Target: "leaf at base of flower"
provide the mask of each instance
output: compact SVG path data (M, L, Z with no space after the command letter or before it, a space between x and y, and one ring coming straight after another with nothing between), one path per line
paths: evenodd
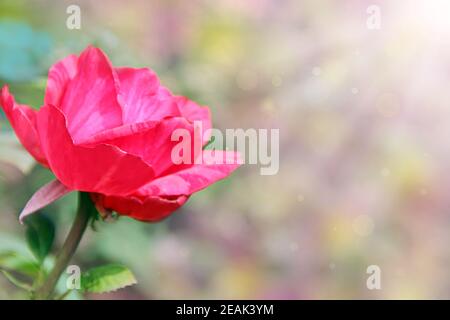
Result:
M39 261L41 264L50 251L54 240L55 232L55 228L53 222L49 218L42 214L38 214L30 217L26 222L26 232L25 232L27 243L31 251L38 261Z
M40 270L40 266L34 261L30 258L25 257L15 252L11 251L8 251L0 253L0 268L8 270L17 272L29 277L34 278L37 276Z
M116 264L107 265L93 268L82 274L81 281L81 287L84 292L97 293L104 293L118 290L119 289L136 284L137 282L132 272L126 267L122 265Z
M18 279L11 273L5 270L0 270L1 273L13 284L17 287L27 291L31 291L32 289L31 285L22 281Z

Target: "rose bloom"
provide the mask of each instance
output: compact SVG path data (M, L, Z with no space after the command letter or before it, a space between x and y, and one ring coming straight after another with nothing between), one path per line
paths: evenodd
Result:
M170 139L174 129L185 129L194 132L194 122L201 122L203 129L211 128L210 110L206 107L202 107L184 97L175 96L166 88L161 85L155 73L147 68L140 69L124 67L114 68L107 57L100 49L89 47L78 56L71 55L58 62L50 68L43 106L37 112L26 105L16 103L7 86L2 87L0 103L6 115L22 144L39 163L53 172L57 179L39 192L40 196L54 199L68 192L77 190L90 193L92 199L101 212L112 211L144 221L157 221L167 216L185 203L192 194L227 176L239 166L238 161L228 164L174 164L171 158L172 148L180 142ZM238 158L235 152L202 150L202 156L210 156L211 151L217 156ZM208 142L200 136L202 146ZM43 205L33 204L38 207Z

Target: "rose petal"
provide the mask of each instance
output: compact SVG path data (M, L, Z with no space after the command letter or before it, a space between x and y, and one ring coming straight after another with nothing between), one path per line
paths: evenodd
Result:
M122 215L126 215L138 220L149 222L156 222L168 216L184 204L188 200L189 196L180 196L173 199L161 197L152 197L154 196L147 197L142 200L135 197L125 197L109 196L97 195L93 198L98 206L117 212Z
M193 193L205 188L213 183L218 181L228 176L242 164L238 153L229 151L219 151L203 150L203 157L209 160L214 152L217 157L222 159L221 163L213 164L204 163L200 164L195 164L189 167L156 179L146 185L138 190L137 194L142 196L149 195L167 196L190 195ZM225 164L225 159L230 159L231 164Z
M47 167L48 165L46 158L41 148L36 126L36 120L37 112L26 105L16 104L14 97L10 93L8 87L4 86L2 89L0 99L0 104L2 107L18 138L22 144L27 150L38 162Z
M123 96L123 122L127 124L131 123L144 122L154 120L159 120L169 116L180 116L180 112L175 102L165 104L164 100L169 97L165 91L160 91L160 86L158 78L154 72L146 68L139 69L131 68L118 68L116 69L120 83L120 89Z
M75 145L71 139L66 127L66 120L63 113L57 108L50 104L41 108L37 121L39 134L42 142L42 147L47 157L51 170L63 184L73 189L81 191L102 193L108 195L122 195L131 193L149 181L154 177L154 170L140 158L127 153L112 145L101 144L90 147Z
M51 104L57 106L61 106L62 100L69 81L75 77L77 73L78 61L78 57L75 55L69 55L69 56L59 61L51 67L49 71L46 90L44 100L44 104Z
M122 125L122 107L119 101L118 78L107 57L100 49L89 47L83 51L78 59L78 69L76 74L71 81L67 83L64 95L61 102L61 105L57 105L64 113L68 122L68 130L73 140L77 144L81 144L85 140L89 138L96 133Z
M178 141L172 141L171 137L173 132L177 129L183 129L191 135L193 141L193 126L187 122L184 118L168 118L159 122L149 122L146 130L143 125L133 133L130 128L128 133L121 136L117 129L115 132L116 138L111 131L111 139L106 139L102 142L116 146L128 153L141 157L147 163L153 167L155 171L155 176L158 176L174 165L171 156L172 151L175 145L179 143ZM193 150L192 141L191 143L191 150Z
M190 100L185 97L178 96L175 99L178 105L179 110L184 118L193 123L196 121L202 122L202 131L204 134L208 130L212 128L211 119L211 115L210 111L208 107L202 107ZM203 141L202 145L207 144L211 136L202 136Z
M23 223L24 219L31 214L43 208L65 195L73 191L65 186L58 180L53 180L39 189L30 199L20 214L19 217L20 222Z

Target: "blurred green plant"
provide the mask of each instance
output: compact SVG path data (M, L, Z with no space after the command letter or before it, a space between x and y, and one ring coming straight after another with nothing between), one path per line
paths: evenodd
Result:
M45 72L45 67L42 62L49 53L52 47L52 41L49 35L46 33L33 30L30 26L24 23L11 20L0 21L0 78L9 82L21 82L31 80Z
M72 227L59 253L54 257L50 255L54 240L56 227L51 219L42 212L37 213L25 219L25 234L28 247L33 255L27 255L15 250L0 248L0 271L10 282L18 288L24 290L30 299L66 299L72 291L80 289L80 293L104 293L117 290L137 283L135 276L127 267L117 264L110 264L90 269L80 275L80 288L64 287L58 285L62 276L80 241L88 225L97 219L99 215L87 194L79 193L79 201L78 212Z

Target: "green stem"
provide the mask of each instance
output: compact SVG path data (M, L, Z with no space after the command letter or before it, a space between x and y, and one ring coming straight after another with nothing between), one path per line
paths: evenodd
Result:
M76 217L67 237L56 259L54 267L41 287L36 290L34 297L39 300L49 299L53 293L56 285L61 275L66 268L70 260L75 252L86 229L92 214L92 202L88 193L80 192L77 212Z

